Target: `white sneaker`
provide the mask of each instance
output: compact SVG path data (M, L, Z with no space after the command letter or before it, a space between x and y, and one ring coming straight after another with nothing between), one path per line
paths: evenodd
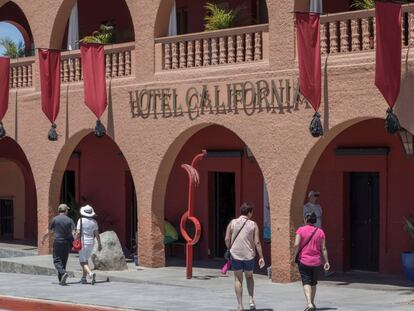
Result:
M93 272L92 271L89 275L89 276L91 279L91 284L94 285L96 281L96 274Z

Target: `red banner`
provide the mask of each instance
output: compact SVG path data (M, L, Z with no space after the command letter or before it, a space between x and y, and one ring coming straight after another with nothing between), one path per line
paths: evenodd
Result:
M82 67L84 84L84 98L86 104L96 116L99 120L106 108L107 103L105 71L104 50L103 45L93 44L81 44L80 48L81 52Z
M60 102L60 95L61 79L60 72L61 56L61 52L57 50L39 49L39 65L40 73L41 95L42 110L52 124L56 119L59 112Z
M10 63L10 59L6 57L0 57L0 120L1 122L5 115L8 108L9 94L9 81Z
M402 47L401 32L401 5L399 4L388 2L376 2L376 63L375 84L380 91L391 108L394 106L399 94L400 89L401 71L401 51Z
M321 101L321 65L320 42L320 20L319 15L310 13L295 13L296 17L297 39L297 45L299 68L299 73L300 91L303 95L310 103L316 111L319 109Z

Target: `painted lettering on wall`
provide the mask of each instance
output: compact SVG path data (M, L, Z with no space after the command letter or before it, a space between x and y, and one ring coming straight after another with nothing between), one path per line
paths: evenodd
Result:
M291 79L280 79L278 80L261 80L253 82L249 81L225 84L226 85L209 85L193 86L189 87L179 96L177 88L159 88L155 89L145 88L132 91L129 92L130 99L131 113L134 118L152 118L156 119L161 118L182 117L187 115L189 119L194 120L208 114L244 114L249 116L259 113L276 113L281 114L292 113L301 109L308 109L312 108L299 92L298 82Z

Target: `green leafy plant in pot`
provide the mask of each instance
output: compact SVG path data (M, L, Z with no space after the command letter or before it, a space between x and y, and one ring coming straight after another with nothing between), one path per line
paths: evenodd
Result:
M236 20L237 14L234 10L222 8L215 4L211 3L207 3L205 7L207 11L207 14L204 19L205 23L205 30L210 31L224 29L234 27L235 22Z
M401 254L401 257L404 274L407 280L414 282L414 216L409 217L411 218L404 218L404 229L409 235L411 239L412 247L412 248L411 252L405 252Z
M113 38L115 37L114 32L115 31L114 26L113 26L109 24L101 24L99 30L100 31L94 31L91 36L86 36L80 40L80 42L85 43L86 43L109 44L114 43L115 39Z

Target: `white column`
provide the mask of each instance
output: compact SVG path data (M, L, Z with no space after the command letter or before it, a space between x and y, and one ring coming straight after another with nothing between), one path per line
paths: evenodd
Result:
M177 22L176 9L176 5L175 0L173 1L173 5L170 12L169 25L168 32L168 36L176 36L177 34Z
M71 11L71 14L69 19L68 34L67 49L69 50L73 50L78 49L79 43L79 29L78 12L78 8L77 3L76 1Z
M310 0L310 6L309 10L310 12L322 14L323 12L323 7L322 0Z

